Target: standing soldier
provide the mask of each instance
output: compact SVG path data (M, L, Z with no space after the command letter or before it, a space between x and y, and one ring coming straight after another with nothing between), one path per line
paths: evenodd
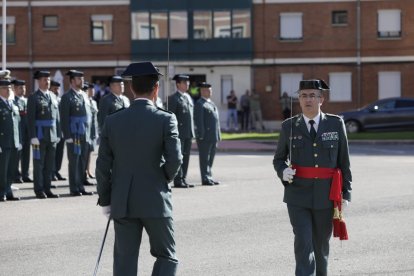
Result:
M200 172L201 174L202 185L217 185L220 183L212 178L212 167L215 155L217 143L221 140L221 138L218 109L211 99L212 91L210 84L204 82L199 84L201 98L196 102L194 116L196 131L196 138L199 151Z
M193 102L190 97L186 92L189 88L189 76L187 75L180 74L174 76L173 81L175 79L177 92L170 96L168 104L168 110L172 112L176 115L178 122L179 137L181 142L181 150L183 157L183 163L177 175L174 180L174 187L179 188L191 188L195 186L186 182L186 179L189 163L190 154L192 142L192 138L194 137L193 108Z
M98 183L99 202L104 214L114 219L115 239L114 252L113 275L131 276L137 274L139 249L144 228L150 238L151 254L156 258L151 276L175 276L178 263L175 251L174 228L172 213L171 189L168 184L175 176L182 161L182 156L180 150L180 141L178 137L177 121L174 114L159 108L154 105L159 89L159 76L161 75L151 62L131 63L124 72L123 76L132 78L131 89L136 98L129 109L125 109L108 116L101 132L101 140L98 157L96 164L96 175Z
M0 79L0 134L0 202L3 202L7 200L11 201L20 200L20 198L14 196L11 188L11 184L15 176L15 167L12 166L17 158L17 152L21 147L19 129L19 123L20 119L18 107L14 105L12 100L9 99L12 92L11 83L9 79ZM1 71L2 74L4 71Z
M329 241L334 228L334 238L347 239L346 228L341 216L341 207L346 206L351 198L351 177L348 144L344 122L339 116L323 113L320 108L324 100L322 90L330 89L323 80L301 80L299 87L299 101L302 113L284 121L273 162L274 167L284 186L284 201L287 205L288 212L294 235L294 248L296 264L296 275L327 275L327 271L329 252Z
M60 138L60 132L58 103L55 95L49 91L50 83L50 71L36 71L34 77L38 82L39 89L29 96L27 110L29 134L31 138L31 142L33 150L33 164L34 186L34 190L36 197L40 199L51 198L57 198L60 196L51 192L51 177L54 168L56 145Z
M59 172L61 168L63 158L65 141L63 136L63 132L61 131L60 139L56 147L55 162L54 171L52 175L52 179L53 181L60 180L66 180L66 178L62 176ZM59 106L60 104L61 98L59 94L60 84L61 83L51 80L50 87L50 91L54 93L57 99Z
M84 96L82 90L84 79L83 72L75 70L71 70L66 73L69 77L71 88L61 97L60 110L62 129L66 143L69 166L69 181L70 195L72 196L93 195L93 192L89 192L85 191L84 186L86 179L86 161L90 139L91 115L89 105L87 104Z
M19 109L20 117L20 133L22 141L22 150L18 154L21 165L21 172L19 172L19 168L17 168L16 176L16 180L22 180L20 182L34 182L29 176L30 154L30 139L28 127L27 116L27 109L26 86L24 80L13 80L15 94L14 103Z
M110 114L118 110L129 107L130 103L129 99L123 95L124 91L124 84L123 79L119 76L112 76L109 82L109 85L111 93L106 95L99 100L99 106L98 119L99 129L102 129L104 122L105 118Z

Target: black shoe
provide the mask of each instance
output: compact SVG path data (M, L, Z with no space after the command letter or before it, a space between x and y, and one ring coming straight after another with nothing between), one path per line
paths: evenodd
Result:
M83 185L86 186L93 186L96 185L86 180Z
M183 183L175 183L174 186L174 188L188 188L188 186Z
M195 186L193 184L189 184L186 180L183 180L184 185L186 185L188 189L189 188L193 188Z
M67 178L61 176L59 172L56 172L55 175L58 180L67 180Z
M12 182L15 183L24 183L22 179L21 178L17 178Z
M53 181L57 181L58 180L56 176L52 176L51 179Z
M214 186L215 184L213 182L209 181L204 181L203 180L202 185L210 186Z
M82 193L80 192L72 192L71 191L70 196L82 196Z
M22 180L27 183L31 183L34 181L29 177L23 177L23 179Z
M57 188L57 185L52 185L54 184L50 185L50 188Z
M219 181L213 180L212 181L214 185L218 185L221 183Z
M4 197L0 197L0 202L5 202L6 200L7 199L3 196Z
M41 192L42 193L36 193L36 198L41 199L46 199L47 197L45 193Z
M95 176L89 173L87 173L88 178L93 179L95 179Z
M58 198L61 197L57 194L51 193L53 192L47 192L49 193L45 193L48 199L49 198Z
M80 193L83 195L93 195L94 193L93 192L81 191Z
M9 201L19 201L20 199L20 197L16 197L13 195L9 196L6 196L6 200Z

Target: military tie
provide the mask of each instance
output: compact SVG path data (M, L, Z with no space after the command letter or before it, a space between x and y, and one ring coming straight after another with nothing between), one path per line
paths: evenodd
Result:
M314 139L315 141L316 135L317 134L315 129L314 127L315 121L313 120L309 120L310 128L310 135L313 141Z

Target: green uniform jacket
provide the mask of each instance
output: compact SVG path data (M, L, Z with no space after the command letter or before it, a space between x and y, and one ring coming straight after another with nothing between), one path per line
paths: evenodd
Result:
M91 143L90 135L91 131L90 130L92 123L92 118L90 108L85 99L84 93L78 93L71 89L62 96L59 106L60 112L61 126L64 137L65 140L71 138L75 138L71 131L71 117L86 117L85 130L85 135L81 136L80 138L88 143Z
M204 98L200 98L196 103L195 107L194 116L195 125L196 133L196 138L200 140L216 142L221 140L221 136L218 110L216 106L212 101L208 101Z
M170 96L168 104L168 110L174 113L177 116L179 135L180 139L186 139L194 137L194 131L193 112L194 106L192 101L185 95L177 91L177 92Z
M54 127L42 127L43 136L43 140L49 142L53 143L58 141L61 136L60 121L58 101L56 95L49 91L50 100L39 90L38 90L29 96L27 106L27 118L28 122L29 134L30 138L39 138L38 128L36 126L36 120L50 120L55 122Z
M20 118L19 111L18 107L13 104L11 108L0 98L0 147L3 149L7 149L18 148L21 143L19 129Z
M118 97L112 93L105 95L99 102L98 121L98 125L100 130L102 129L105 119L108 115L116 111L124 108L128 108L130 104L129 100L126 96L122 95Z
M172 209L171 190L168 184L175 176L182 162L181 146L178 136L177 121L175 115L171 113L156 107L152 102L145 100L135 100L129 108L114 113L106 118L104 126L101 132L101 139L96 166L97 189L99 196L99 205L104 206L111 205L111 217L116 218L159 218L172 216Z
M284 162L288 159L290 150L289 139L292 130L291 162L296 165L306 167L338 168L342 171L343 181L343 189L342 187L343 199L351 200L351 184L352 178L350 169L350 165L348 145L344 122L339 116L322 113L315 141L312 141L304 119L302 114L293 117L284 121L281 130L276 152L274 156L273 165L278 175L285 187L284 196L284 202L290 204L308 208L320 209L329 208L333 206L329 198L330 187L331 179L307 179L294 177L293 183L283 182L283 171L288 165Z

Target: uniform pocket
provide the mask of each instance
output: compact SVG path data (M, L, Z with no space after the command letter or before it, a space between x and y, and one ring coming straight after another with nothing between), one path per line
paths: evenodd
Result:
M324 141L322 142L322 146L324 149L325 150L329 151L330 161L336 161L338 153L338 140L332 140L330 141Z

